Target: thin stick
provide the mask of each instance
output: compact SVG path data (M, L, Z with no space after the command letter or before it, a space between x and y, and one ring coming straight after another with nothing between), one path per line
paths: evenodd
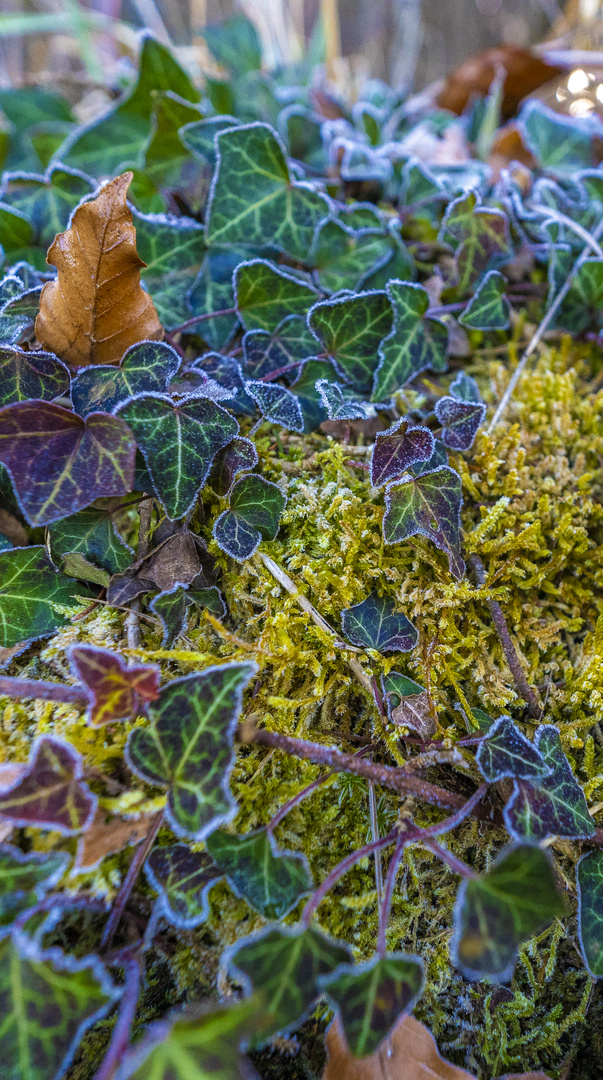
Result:
M333 868L321 884L310 897L302 913L301 921L305 926L309 926L312 916L326 895L341 877L360 860L393 843L398 838L395 830L383 838L367 845L353 852Z
M70 704L83 709L87 708L90 703L90 698L83 688L76 686L72 687L48 681L0 676L0 695L6 695L15 698L26 698L50 700L61 703Z
M527 364L529 358L535 350L544 334L554 319L562 303L570 289L577 273L588 257L591 249L591 242L598 240L603 233L603 217L589 238L589 244L583 250L539 325L529 342L514 372L504 393L487 430L487 434L490 435L502 417Z
M118 1016L106 1055L96 1075L94 1080L112 1080L119 1065L129 1045L132 1026L136 1012L141 983L141 964L139 956L132 956L123 961L125 982L120 1004Z
M603 258L603 249L594 236L589 233L584 227L563 213L550 207L542 207L540 208L535 208L537 213L546 219L551 219L564 225L576 234L598 258Z
M372 839L374 843L380 839L377 815L377 803L374 783L369 781L368 787L369 805L369 809ZM375 882L379 905L381 905L383 900L383 876L380 850L376 849L374 853L375 871Z
M508 666L512 674L518 694L528 705L530 714L534 719L540 719L541 713L541 706L537 694L529 685L514 645L503 613L500 604L495 599L488 599L487 604L500 640ZM486 584L486 572L482 561L478 555L474 554L469 557L468 561L474 570L477 582L483 588Z
M160 810L155 816L152 821L145 840L135 853L125 878L116 897L101 939L101 949L107 951L110 947L133 887L151 849L163 820L164 810Z

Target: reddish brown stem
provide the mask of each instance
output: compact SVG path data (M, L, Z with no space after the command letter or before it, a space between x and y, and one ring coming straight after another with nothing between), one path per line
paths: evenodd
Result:
M112 1035L108 1050L94 1080L113 1080L117 1069L129 1045L131 1032L137 1006L141 983L141 962L139 956L131 956L124 960L125 982L117 1019Z
M182 332L200 322L219 317L236 314L236 309L232 307L213 312L205 313L195 316L179 325L174 328L170 331L171 335Z
M109 949L133 887L151 849L163 820L164 813L162 809L153 819L145 840L135 853L125 878L115 900L101 939L101 948L105 951Z
M15 698L28 698L49 700L73 705L85 709L90 703L89 695L82 688L77 686L73 687L54 682L31 679L15 678L7 676L0 676L0 695L6 695Z
M321 884L310 897L302 913L301 921L305 926L309 926L312 916L326 895L341 877L361 859L379 851L395 842L398 834L394 831L385 837L366 845L362 848L353 852L334 867Z

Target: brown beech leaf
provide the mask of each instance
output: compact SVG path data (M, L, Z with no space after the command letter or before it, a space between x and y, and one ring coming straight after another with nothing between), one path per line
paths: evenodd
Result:
M447 1062L440 1056L434 1039L428 1029L411 1015L402 1016L390 1035L375 1053L365 1058L354 1058L349 1051L339 1020L333 1021L327 1033L326 1042L328 1057L322 1080L476 1080L473 1076L464 1070Z
M140 843L148 833L154 814L143 814L134 819L127 819L120 816L114 816L99 807L91 825L79 839L74 868L75 873L89 871L98 867L106 856L123 850L128 846Z
M436 726L432 711L431 704L427 690L420 693L407 696L402 698L399 705L391 710L391 719L396 725L408 727L417 732L421 738L425 740L431 738L435 732Z
M448 76L437 100L439 106L458 114L462 113L473 94L486 95L500 67L504 68L506 74L503 91L502 112L503 118L507 119L513 116L521 101L528 95L562 72L563 68L546 62L528 49L512 45L504 45L486 50L466 60Z
M47 262L58 269L58 278L43 286L35 328L40 345L76 367L97 364L118 363L129 346L144 340L162 340L163 329L151 298L141 287L139 270L146 265L137 254L135 230L126 200L126 193L133 176L132 172L125 172L103 187L95 199L82 205L75 211L70 228L56 236L48 252Z

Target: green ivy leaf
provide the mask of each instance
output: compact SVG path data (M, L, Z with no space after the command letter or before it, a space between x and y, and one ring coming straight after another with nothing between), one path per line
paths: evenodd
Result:
M204 484L216 453L229 442L238 431L237 421L220 406L209 400L191 398L175 405L167 396L145 393L119 407L120 414L132 430L151 476L155 491L170 518L178 519L191 510L200 489Z
M22 853L20 849L10 844L0 844L0 936L4 936L17 916L42 900L47 892L56 886L64 874L70 861L70 856L65 852L40 852L32 851L26 854Z
M28 257L35 242L33 227L27 215L0 202L0 246L13 262L21 258Z
M249 254L249 249L234 248L210 250L204 258L200 271L189 293L188 304L193 315L207 314L232 308L235 302L233 280L233 275L236 268ZM216 318L212 317L187 331L201 337L213 350L224 349L239 324L237 314L228 314Z
M199 841L219 825L230 820L236 812L236 805L228 786L233 757L233 738L240 708L243 688L255 672L255 664L228 663L199 674L174 680L162 688L158 701L150 704L147 710L152 722L150 729L136 729L130 733L126 754L130 768L145 781L169 789L166 815L177 836L189 836Z
M160 911L169 922L181 928L193 928L206 921L209 913L209 891L221 875L209 856L204 852L193 852L186 843L153 848L145 866L145 873L151 887L159 894Z
M435 440L427 427L409 425L405 419L401 419L392 427L383 432L377 432L370 462L370 476L371 484L376 487L381 486L404 475L411 467L419 462L428 462L432 457L435 447Z
M398 953L390 953L382 957L375 957L366 963L358 965L342 965L329 974L319 978L319 984L340 1016L349 1050L356 1057L365 1057L375 1052L403 1014L411 1011L422 993L425 982L424 967L419 957Z
M365 600L342 612L341 621L343 634L356 646L377 650L382 653L388 652L409 651L415 647L418 637L416 629L402 613L396 610L395 602L391 597L381 596L376 592L372 592Z
M578 169L593 165L593 129L591 125L574 117L564 116L549 108L539 100L528 100L523 104L518 117L518 126L523 140L541 168L553 171L561 175L571 175Z
M603 851L597 850L584 854L578 862L577 871L579 927L580 945L585 964L593 978L603 978Z
M510 306L505 294L506 282L502 275L496 269L487 272L478 285L474 294L459 317L459 322L471 329L486 331L503 330L508 328L510 324Z
M261 247L269 245L302 262L306 258L317 224L329 215L330 205L327 199L306 185L292 181L281 144L275 132L265 124L255 123L224 131L217 135L218 160L207 211L207 241L209 245L250 244Z
M391 280L385 287L394 312L394 326L379 346L379 362L374 377L372 400L383 400L401 388L416 375L427 368L437 371L445 371L447 366L448 330L442 320L425 316L429 306L429 298L426 290L420 285Z
M441 242L450 245L455 252L459 294L464 295L473 288L485 272L509 260L512 250L507 216L502 210L481 205L479 197L475 191L470 190L461 195L450 204L446 212L440 234Z
M392 254L391 243L382 232L355 232L338 220L329 220L322 225L317 233L309 259L310 263L316 267L318 280L322 291L329 293L335 293L345 289L358 289L369 275L391 260Z
M316 339L307 327L304 317L293 315L284 318L272 332L260 329L247 331L243 338L243 367L248 377L258 379L286 368L291 377L301 363L316 352ZM329 363L329 370L333 373L333 367Z
M5 1080L59 1080L65 1073L86 1030L109 1010L120 993L109 980L103 967L96 957L76 960L56 948L42 951L23 934L16 933L0 942L0 1052Z
M48 530L51 554L54 561L59 557L75 553L79 553L112 575L124 571L132 562L134 553L118 534L113 523L114 516L110 506L104 508L90 507L51 524Z
M298 927L290 929L269 927L258 935L238 942L224 954L223 964L232 977L242 979L246 992L257 989L263 991L266 1011L271 1018L271 1026L267 1034L285 1034L304 1019L321 992L319 977L331 972L340 964L350 962L351 956L348 947L327 937L314 929Z
M5 172L0 189L0 199L7 205L24 214L32 225L34 242L45 249L50 246L56 235L66 229L72 212L82 199L94 191L95 184L81 172L58 165L51 165L44 175Z
M256 26L244 14L237 12L234 16L222 22L208 25L203 29L203 36L212 55L219 65L227 69L231 76L237 77L244 73L262 68L262 46Z
M163 630L162 649L171 648L175 640L185 629L187 611L191 604L205 608L218 618L223 618L226 614L226 608L222 595L216 586L201 588L197 587L188 589L180 585L176 585L171 589L160 593L154 597L150 604L150 610L160 618Z
M214 523L213 536L219 546L226 554L239 561L243 561L251 556L257 548L262 539L274 539L278 530L281 515L286 504L286 498L277 486L261 477L254 474L244 477L235 483L230 494L230 508L219 516Z
M519 845L504 850L486 873L463 882L460 887L455 908L455 930L451 948L453 963L461 969L466 978L487 978L497 981L507 981L512 975L519 945L565 910L562 900L556 889L551 862L543 850L533 845Z
M92 598L92 593L63 574L56 572L49 562L45 549L40 545L0 552L0 647L11 648L21 643L49 636L62 627L69 625L69 618L62 609L69 609L75 614L83 601L75 599L75 594L83 598Z
M536 731L534 745L541 755L549 770L549 775L540 778L537 784L522 780L515 780L513 793L504 810L505 825L512 836L520 840L540 841L552 835L577 839L591 837L595 831L595 825L589 813L584 794L563 751L558 730L554 725L541 725Z
M486 737L481 741L476 754L476 762L482 774L487 781L492 783L504 777L518 779L533 779L538 780L551 774L552 766L546 763L543 756L535 745L525 737L509 716L500 716L489 729Z
M409 480L390 484L386 491L386 511L383 521L383 535L386 543L398 543L412 536L420 534L425 536L447 555L451 573L459 579L466 569L460 553L460 511L462 503L462 487L460 478L456 472L447 466L441 466L436 469Z
M95 365L79 370L72 382L71 393L74 411L84 418L90 412L101 411L111 413L121 404L130 398L143 393L165 393L180 364L180 358L174 349L165 342L145 341L129 347L119 365Z
M317 303L309 312L308 324L323 348L336 363L346 381L360 393L369 393L378 361L377 351L381 341L391 330L392 312L388 295L384 292L360 292L352 297L347 296Z
M190 218L159 214L145 214L132 210L133 222L136 229L136 243L139 256L147 265L141 272L141 278L152 298L161 321L167 330L171 330L195 314L187 300L187 293L194 285L201 268L206 250L204 230L203 226Z
M48 401L69 391L69 372L66 366L52 354L40 351L24 351L16 347L0 347L0 407L16 402L33 398Z
M153 91L152 131L144 152L143 174L159 188L176 192L185 199L191 211L198 213L204 205L208 191L208 181L201 175L196 158L179 137L179 129L188 124L198 122L203 113L198 106L191 104L170 91L166 92Z
M260 380L251 380L244 383L246 393L256 402L263 417L272 423L277 424L288 430L296 432L304 432L304 417L297 397L285 387L277 383L264 382Z
M316 290L298 278L264 259L257 259L239 264L234 274L235 303L240 319L247 330L258 329L274 331L286 317L294 315L305 315L318 296Z
M34 741L26 768L9 787L4 787L0 793L0 817L22 826L34 826L45 829L53 829L69 835L85 831L91 823L96 810L97 800L83 781L83 762L81 756L71 745L53 737L44 735Z
M574 276L568 293L563 301L555 320L556 324L576 334L580 334L591 326L599 328L601 324L601 311L603 307L603 259L592 258L584 261L578 268Z
M206 848L214 862L225 875L229 884L237 896L246 900L267 919L284 917L312 887L312 880L307 860L304 855L278 849L271 834L264 827L240 836L218 829L207 837Z

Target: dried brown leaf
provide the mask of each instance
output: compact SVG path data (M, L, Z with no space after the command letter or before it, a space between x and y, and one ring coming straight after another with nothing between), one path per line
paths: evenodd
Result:
M185 527L178 526L171 522L167 522L156 530L153 539L155 543L153 548L145 557L134 564L122 573L112 577L108 588L107 599L110 604L127 605L138 596L153 589L169 591L178 584L188 586L199 574L205 554L205 546L202 540Z
M430 739L436 731L436 725L427 691L423 691L420 693L407 696L401 699L400 704L391 710L391 719L397 726L405 726L415 731L424 740Z
M561 72L563 68L546 62L529 50L515 45L502 45L482 52L466 60L448 76L437 100L439 107L461 114L473 94L486 95L498 71L502 66L506 73L503 92L502 111L503 118L507 119L513 116L522 100Z
M105 810L99 808L91 825L81 837L78 845L74 871L87 871L96 868L106 856L124 850L127 846L140 843L148 833L154 814L143 814L138 818L129 820L122 817L109 815Z
M29 542L28 536L25 529L14 515L4 509L0 509L0 532L4 534L11 542L16 547L26 546Z
M163 329L151 298L141 287L139 270L145 266L136 251L136 234L125 198L133 173L125 172L106 185L95 199L82 205L75 211L70 228L56 237L48 252L47 261L58 269L58 278L44 285L35 326L37 337L41 345L76 367L94 364L118 363L128 347L143 340L162 340Z
M464 1070L447 1062L440 1056L434 1039L428 1029L410 1014L402 1017L391 1033L376 1053L362 1059L354 1058L348 1049L340 1023L336 1018L327 1032L326 1043L328 1058L322 1080L476 1080L473 1076Z

